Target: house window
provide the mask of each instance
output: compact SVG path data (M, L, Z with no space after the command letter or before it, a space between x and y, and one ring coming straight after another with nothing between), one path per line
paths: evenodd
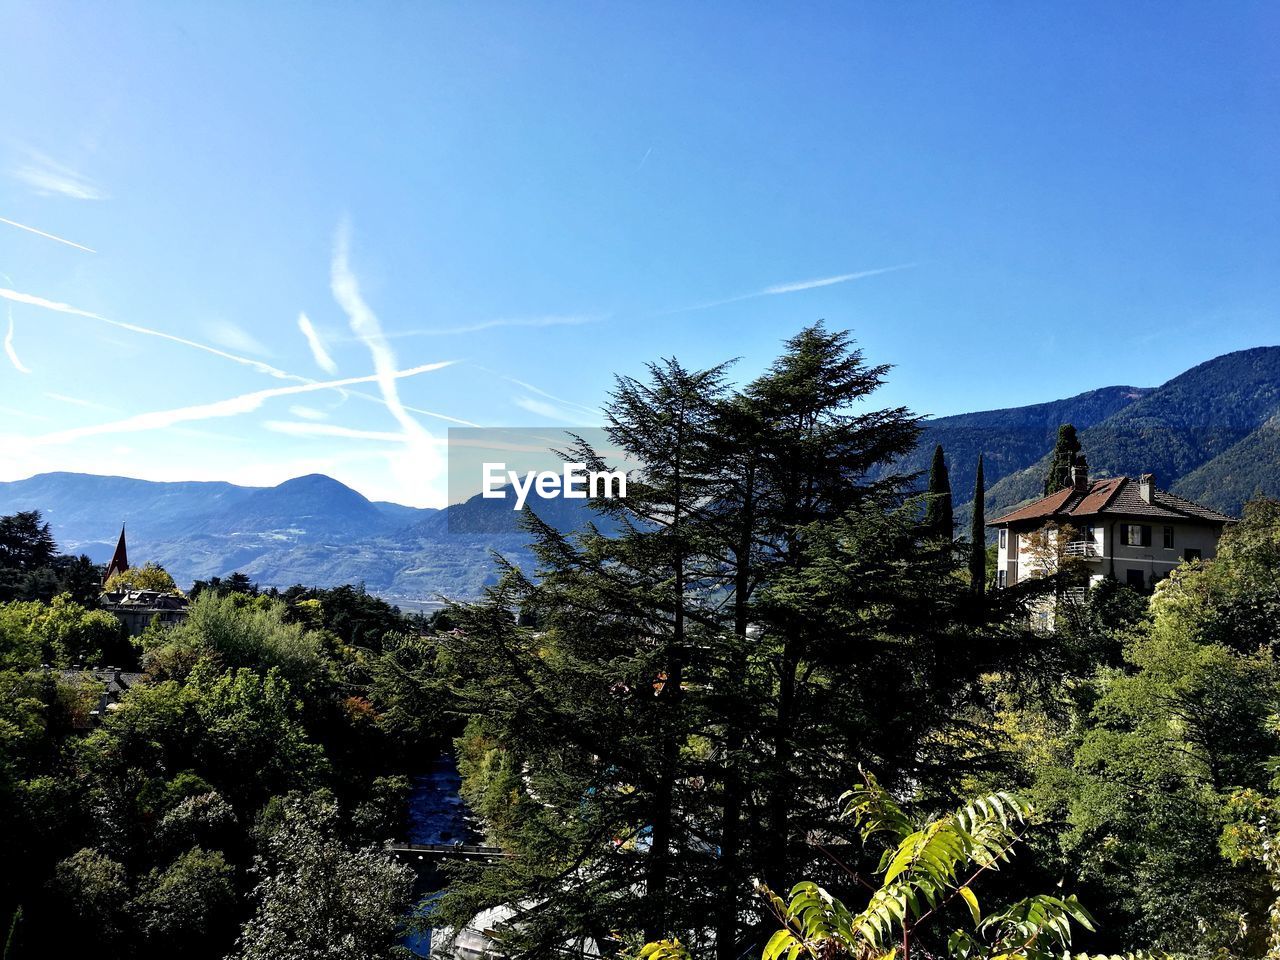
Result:
M1139 569L1131 569L1126 570L1126 584L1131 587L1139 589L1145 588L1146 584L1146 577L1143 571Z
M1165 526L1163 529L1163 545L1165 549L1172 549L1174 546L1174 528L1171 526Z
M1133 524L1122 524L1121 529L1121 541L1124 545L1139 547L1151 545L1151 527L1147 525Z
M1184 551L1184 561L1189 562L1197 561L1201 559L1202 553L1199 548L1186 548Z
M1002 589L1006 587L1007 580L1006 578L1006 570L999 570L997 574L997 581L998 587Z
M999 532L999 549L1007 549L1007 528L1002 528Z

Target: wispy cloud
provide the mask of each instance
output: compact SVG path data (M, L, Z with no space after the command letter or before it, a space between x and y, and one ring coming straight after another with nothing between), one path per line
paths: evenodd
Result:
M368 348L374 365L376 382L391 414L408 434L425 434L421 425L407 413L399 397L395 378L396 358L383 333L380 321L361 295L358 281L350 266L349 255L349 227L344 225L338 230L331 266L331 288L335 299L347 314L351 331Z
M338 228L331 265L331 288L334 298L347 315L351 331L368 349L373 363L380 394L388 409L403 431L407 456L392 462L393 470L407 482L416 475L422 481L428 481L442 471L443 464L438 452L432 447L430 434L410 414L400 399L395 376L396 358L383 333L380 321L361 294L358 280L350 266L350 228L345 222Z
M298 318L298 327L306 340L316 364L322 369L331 374L336 373L337 365L323 343L308 316L300 312Z
M450 365L450 361L422 365L402 370L393 370L388 373L284 386L251 392L213 402L144 413L105 423L71 428L32 437L7 437L7 442L17 445L40 446L66 443L98 435L149 431L166 428L182 423L237 416L254 412L270 399L381 381L388 374L393 381L438 370Z
M508 382L512 383L555 403L568 407L597 419L601 416L599 410L556 395L525 381L503 374L492 371L487 371ZM527 405L524 409L530 409Z
M115 408L106 405L98 402L83 399L55 392L45 392L44 396L55 401L89 409L93 409L111 412L115 412Z
M574 326L597 322L598 317L583 315L545 315L545 316L501 318L478 322L473 324L439 328L424 328L384 333L385 339L458 335L473 333L498 328L543 328L559 326ZM358 336L343 339L358 340Z
M91 253L96 253L97 251L89 247L16 221L1 217L0 222L45 238Z
M406 439L403 433L396 431L374 431L329 424L311 422L268 420L260 424L265 430L292 436L331 437L402 443Z
M58 196L83 200L107 200L107 195L87 177L45 155L32 151L27 163L12 170L10 175L31 187L39 194L45 196Z
M197 341L130 323L110 319L99 314L56 301L6 288L0 288L0 298L65 314L90 319L136 333L178 343L241 364L278 379L308 382L307 378L288 373L262 361L238 355Z
M826 277L771 285L756 291L731 297L665 311L658 315L662 316L706 309L756 298L794 293L853 281L908 269L915 267L915 262L841 274Z
M322 421L328 419L328 413L314 408L299 404L290 406L289 411L293 416L303 419L313 421Z
M516 406L545 418L571 424L576 423L580 418L546 401L526 396L517 396L512 399Z
M261 355L270 355L271 351L259 340L238 324L229 320L220 318L207 322L204 326L209 339L214 343L229 350L241 353L255 353Z
M409 412L468 427L481 427L485 425L406 404L403 408ZM353 391L352 395L376 402L381 402L379 398L357 391Z
M14 323L11 306L7 306L7 330L4 342L5 352L14 368L19 372L25 374L30 374L31 370L22 363L16 352L14 345Z
M317 383L314 379L287 372L259 360L234 354L196 341L133 324L109 319L99 314L59 302L7 288L0 288L0 298L57 312L90 319L132 332L173 342L246 366L274 378L309 384ZM400 404L403 410L466 426L479 426L473 422L417 407ZM349 394L363 400L388 406L384 397L355 390Z
M850 281L902 270L914 267L914 263L842 274L828 277L775 285L765 288L757 294L763 296L784 294L844 283Z

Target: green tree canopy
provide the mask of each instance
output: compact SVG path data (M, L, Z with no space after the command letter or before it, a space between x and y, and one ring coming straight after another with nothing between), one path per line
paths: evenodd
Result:
M370 847L352 849L340 839L337 804L323 795L295 795L283 800L279 823L271 829L256 865L259 881L252 895L257 909L244 927L235 956L236 960L278 960L283 957L325 957L334 960L382 960L390 954L404 931L412 890L412 872L383 851Z
M984 459L981 453L977 463L970 536L969 553L969 578L971 591L979 597L985 592L987 579L985 514L985 496Z
M1072 485L1071 470L1081 449L1081 445L1074 426L1070 424L1060 425L1055 445L1050 455L1050 461L1044 484L1044 495L1047 496Z
M164 568L154 563L149 562L142 567L131 567L113 574L104 585L104 589L109 592L132 590L145 590L166 593L180 593L173 579Z
M948 470L942 445L938 444L935 448L930 469L928 483L928 495L925 520L925 527L935 536L950 541L954 535L953 502Z

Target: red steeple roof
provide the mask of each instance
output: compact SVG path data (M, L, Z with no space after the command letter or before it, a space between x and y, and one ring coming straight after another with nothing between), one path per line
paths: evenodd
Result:
M122 573L128 569L128 563L124 524L112 558L105 571L103 580L104 586L114 573Z

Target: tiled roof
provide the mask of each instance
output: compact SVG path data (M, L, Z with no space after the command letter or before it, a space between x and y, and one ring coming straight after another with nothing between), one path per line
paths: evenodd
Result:
M991 521L986 525L990 526L1053 515L1061 510L1075 492L1072 488L1066 488L1023 507L995 520Z
M1108 480L1096 481L1091 485L1089 490L1072 509L1072 514L1088 515L1101 511L1111 503L1120 489L1125 486L1125 478L1113 478Z
M1156 500L1170 508L1194 517L1219 522L1234 522L1234 518L1215 510L1166 491L1156 490Z
M1124 482L1104 509L1092 511L1098 513L1107 513L1172 520L1187 519L1186 515L1167 507L1164 502L1167 495L1157 489L1152 497L1153 502L1149 504L1140 496L1137 482Z
M1232 518L1212 509L1159 489L1154 491L1151 503L1147 503L1140 494L1138 481L1125 477L1093 481L1086 492L1068 488L1015 510L989 522L988 527L1040 519L1088 517L1102 515L1146 517L1158 519L1181 520L1190 519L1216 523L1232 522Z

